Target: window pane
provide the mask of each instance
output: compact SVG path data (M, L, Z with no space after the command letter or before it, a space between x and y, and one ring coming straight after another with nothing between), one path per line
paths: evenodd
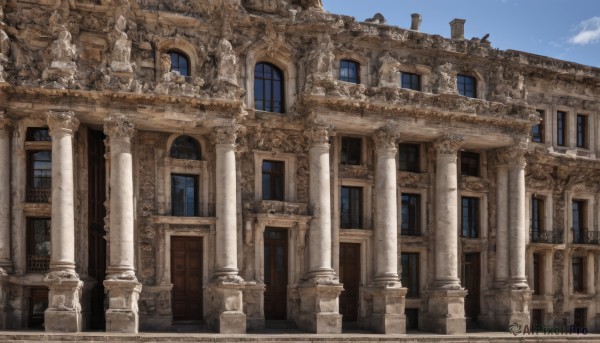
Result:
M340 80L342 81L354 83L359 83L358 72L359 68L359 64L357 62L345 60L341 60L340 63Z
M201 150L198 142L193 138L189 136L180 136L176 139L174 141L171 146L170 153L171 158L181 159L196 160L201 160Z
M176 52L168 52L171 57L171 71L176 72L183 76L189 76L188 64L189 64L187 57L180 53Z
M399 169L402 171L415 172L419 172L419 146L414 144L399 144Z
M171 192L172 214L174 216L197 216L199 207L198 200L198 177L194 175L189 175L173 174L171 177Z
M270 161L264 160L262 167L262 182L263 200L274 200L283 201L285 198L285 163L281 161Z
M27 141L51 141L51 138L49 134L49 129L47 128L28 128L27 131L26 138L27 136Z
M362 228L362 188L358 187L341 187L341 217L340 224L342 228L349 229L357 229Z
M468 152L461 152L461 175L465 176L469 176L480 177L479 167L480 161L480 156L478 153Z
M361 165L361 158L362 138L342 137L341 164L348 165Z

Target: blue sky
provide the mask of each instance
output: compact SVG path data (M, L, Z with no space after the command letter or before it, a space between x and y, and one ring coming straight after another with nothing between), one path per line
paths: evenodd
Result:
M351 15L361 22L379 12L385 16L388 24L406 28L410 28L410 15L415 12L421 14L423 18L421 28L422 32L450 37L449 22L455 18L466 19L465 30L465 38L480 37L489 32L493 47L505 50L510 49L524 51L593 66L600 67L600 0L323 0L326 10L333 13Z

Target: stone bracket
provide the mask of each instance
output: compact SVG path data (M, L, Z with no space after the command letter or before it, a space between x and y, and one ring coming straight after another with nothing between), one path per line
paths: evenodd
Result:
M106 312L106 332L133 333L137 333L139 328L138 300L141 292L142 286L137 280L104 280L104 286L108 296L109 308Z
M301 329L320 334L340 334L342 329L342 316L339 312L339 297L343 289L342 284L321 284L309 282L299 286L300 302L300 312L297 323L298 327Z
M389 334L406 334L405 298L408 288L403 288L400 283L391 283L389 284L374 284L364 288L366 307L365 316L362 320L366 328L378 333Z

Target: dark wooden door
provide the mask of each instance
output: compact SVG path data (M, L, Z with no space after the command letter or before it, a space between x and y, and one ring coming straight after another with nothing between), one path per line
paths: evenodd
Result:
M587 314L587 309L585 308L576 308L574 311L574 320L573 324L578 328L586 328L587 326L586 320Z
M479 312L480 302L480 253L466 253L463 257L462 282L462 286L467 289L468 293L465 299L465 316L470 319L471 323L476 323Z
M104 219L106 212L104 204L106 199L106 169L104 156L105 152L105 147L104 143L105 135L100 131L88 130L88 137L88 253L88 274L97 281L91 291L90 302L90 328L94 330L104 330L105 324L105 295L103 281L105 279L106 263L106 242L104 238L105 233L104 226Z
M340 312L343 316L343 321L350 322L357 321L358 317L359 300L360 278L361 265L360 262L360 244L348 243L340 243L339 267L340 281L343 285L344 289L340 296Z
M203 243L202 238L198 237L171 237L171 281L173 284L172 301L173 320L203 320Z
M288 274L288 234L287 230L277 229L266 229L264 235L264 271L266 288L264 298L265 319L272 320L283 320L287 319L287 296Z

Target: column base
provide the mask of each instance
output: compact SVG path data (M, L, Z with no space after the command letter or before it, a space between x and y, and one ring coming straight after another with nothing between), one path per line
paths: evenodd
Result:
M7 306L8 296L8 275L3 271L5 270L0 269L0 330L4 330L8 329L8 310Z
M508 331L513 324L520 328L530 324L530 309L533 290L511 289L501 289L499 290L494 290L485 296L488 302L494 306L488 306L490 313L484 318L488 319L481 323L483 328L491 330Z
M367 304L363 321L365 328L369 329L377 333L388 334L406 334L405 297L408 289L402 287L399 282L387 282L385 283L375 283L365 288L365 300Z
M214 279L211 282L205 289L206 309L206 324L213 330L219 333L228 334L242 334L246 333L246 315L243 311L243 293L245 286L242 277L230 275L231 276L221 276Z
M466 321L464 307L464 299L467 294L466 289L438 289L427 292L427 312L424 316L424 321L421 327L426 331L449 335L466 333Z
M106 332L131 333L138 333L139 329L139 325L138 302L142 286L134 276L127 279L108 279L103 282L108 298L109 307L106 313Z
M342 331L342 316L339 312L339 297L344 287L332 278L334 277L316 277L305 282L298 287L300 298L300 313L297 320L297 324L300 329L319 334L340 334Z
M74 271L53 271L45 276L44 283L49 287L49 298L48 307L44 314L45 332L80 332L82 328L81 302L81 290L83 283Z

